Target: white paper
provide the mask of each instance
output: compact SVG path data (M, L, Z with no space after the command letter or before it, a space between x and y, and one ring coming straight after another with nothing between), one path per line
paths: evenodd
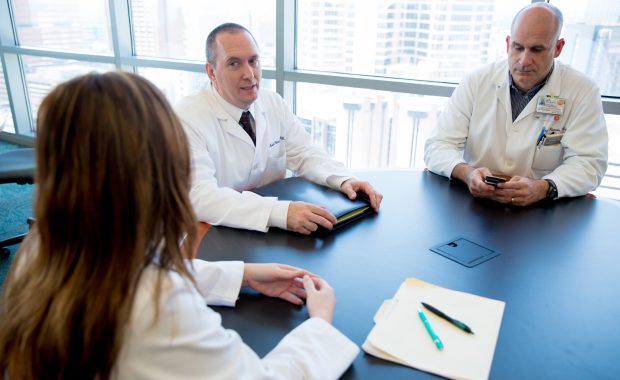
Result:
M409 278L404 281L391 302L383 304L375 316L375 325L362 347L368 354L449 378L462 379L488 379L505 304L504 302L439 287L414 278ZM476 334L468 334L422 307L421 301L434 306L446 314L467 324ZM418 314L418 308L423 311L436 333L443 342L444 350L438 350L425 328Z

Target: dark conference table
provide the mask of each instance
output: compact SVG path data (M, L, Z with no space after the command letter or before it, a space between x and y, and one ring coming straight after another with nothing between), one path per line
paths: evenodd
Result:
M199 248L197 257L208 260L242 260L248 262L280 262L304 268L324 277L335 289L337 300L334 325L361 347L373 325L372 318L383 300L391 298L405 278L414 277L443 287L504 301L506 305L490 373L490 379L619 379L620 373L620 204L615 201L588 196L558 200L552 205L535 205L528 208L510 207L471 197L464 185L425 171L376 171L359 173L359 177L369 181L385 195L380 213L356 222L324 238L307 237L275 229L262 233L219 227L209 228ZM285 334L307 318L307 309L256 294L248 290L243 292L235 308L216 308L222 315L224 327L235 329L247 344L262 356L269 352ZM362 379L433 378L430 374L373 357L362 352L344 375L344 379ZM432 252L428 248L462 236L502 254L471 269Z

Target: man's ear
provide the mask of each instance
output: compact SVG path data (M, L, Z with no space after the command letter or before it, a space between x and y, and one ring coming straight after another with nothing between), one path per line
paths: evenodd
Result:
M205 65L205 69L208 76L212 83L213 82L215 81L215 68L210 63L206 63Z
M506 37L507 54L508 53L510 45L510 37L508 34Z
M555 45L555 49L554 58L556 58L560 55L565 44L565 40L563 38L559 38L561 39L558 39Z

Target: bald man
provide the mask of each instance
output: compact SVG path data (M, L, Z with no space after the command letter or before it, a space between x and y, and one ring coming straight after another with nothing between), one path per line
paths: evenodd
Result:
M518 206L526 206L545 199L552 200L562 197L572 197L585 194L599 186L607 167L608 139L599 90L592 79L555 60L561 54L565 41L560 36L563 18L559 9L547 3L533 3L519 11L513 21L510 34L506 39L508 58L504 61L493 63L466 76L455 90L435 129L425 145L425 163L432 172L465 182L472 196Z

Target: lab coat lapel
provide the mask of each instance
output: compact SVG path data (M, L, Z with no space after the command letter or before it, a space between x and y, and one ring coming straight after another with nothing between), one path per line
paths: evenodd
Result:
M538 96L540 96L542 89L540 90L538 94L533 97L526 106L517 117L514 122L514 125L518 123L522 120L526 118L530 115L535 112L536 105Z
M561 80L562 76L562 72L565 68L556 62L555 65L554 70L546 85L540 90L537 96L546 96L546 95L562 97L561 90L562 85Z
M508 87L508 78L507 69L505 70L501 70L498 77L495 78L495 85L497 101L499 104L499 106L503 108L506 115L511 115L511 106L510 95Z
M224 119L220 120L222 126L225 131L229 134L238 138L242 140L253 148L254 148L254 144L249 136L238 122L239 121L233 120L229 115Z
M510 101L510 95L508 79L508 64L505 60L504 63L496 73L493 79L493 83L495 87L495 95L497 98L497 105L498 109L496 114L501 116L500 107L504 110L503 114L506 115L506 127L508 127L512 121L512 107Z
M267 137L267 107L257 100L254 104L254 114L256 126L256 147L262 147Z
M254 148L254 145L251 139L237 120L233 120L233 119L220 104L216 98L214 92L216 91L212 85L208 91L209 98L209 102L213 110L213 112L216 116L223 131L230 135L240 139Z

